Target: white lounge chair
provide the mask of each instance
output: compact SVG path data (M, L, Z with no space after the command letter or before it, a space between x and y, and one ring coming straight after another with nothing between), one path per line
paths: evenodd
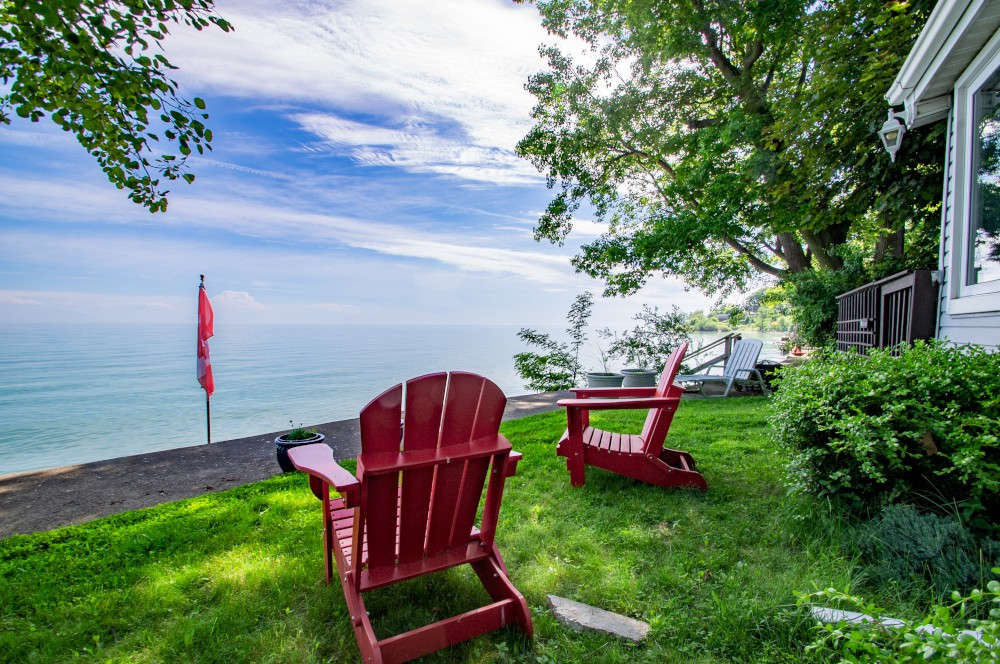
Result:
M725 392L720 396L728 396L734 384L741 384L750 380L753 375L764 394L770 394L767 385L759 371L755 368L763 343L759 340L746 339L737 341L733 347L732 352L725 365L724 373L720 375L713 374L679 375L675 377L675 382L700 382L699 391L703 390L704 382L720 382L725 383Z

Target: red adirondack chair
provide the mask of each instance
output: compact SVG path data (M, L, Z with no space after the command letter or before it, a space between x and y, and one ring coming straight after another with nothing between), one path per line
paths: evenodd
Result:
M578 398L559 400L558 404L567 408L568 427L558 444L557 454L566 458L572 486L582 486L585 482L585 466L591 465L661 487L689 486L707 490L703 476L695 468L694 460L688 452L664 448L664 442L684 389L672 383L688 346L684 343L669 356L657 388L593 388L572 390ZM632 435L608 432L589 426L589 411L593 410L650 408L641 435Z
M512 584L493 538L506 477L514 475L520 456L498 431L507 398L492 381L469 372L428 374L394 386L377 397L360 412L361 452L357 461L357 478L334 462L330 448L320 443L289 449L291 463L308 474L311 490L323 502L324 552L327 584L333 573L333 555L364 663L403 662L508 625L517 625L530 637L534 629L525 599ZM383 640L376 639L362 600L363 592L466 563L470 563L494 601L489 605ZM489 469L489 480L480 527L473 525ZM331 499L330 488L342 497Z

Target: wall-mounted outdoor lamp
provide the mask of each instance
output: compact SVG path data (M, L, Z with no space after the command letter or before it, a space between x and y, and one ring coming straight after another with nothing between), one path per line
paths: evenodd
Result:
M904 117L904 113L896 113L890 108L888 112L888 118L881 128L878 133L886 150L889 154L892 162L894 162L896 154L901 144L903 136L906 130L905 125L901 122L899 118Z

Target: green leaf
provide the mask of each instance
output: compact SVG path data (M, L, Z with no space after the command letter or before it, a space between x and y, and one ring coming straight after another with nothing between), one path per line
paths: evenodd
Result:
M222 18L212 15L212 2L178 2L174 0L141 0L125 3L86 0L82 2L0 2L0 80L6 81L9 92L0 95L0 122L9 124L11 115L37 122L49 114L56 125L75 134L80 144L95 159L113 187L124 190L129 199L153 212L166 211L168 191L160 189L160 183L177 177L175 156L150 152L162 134L167 150L190 154L188 126L198 121L197 135L204 136L210 131L202 125L204 103L199 97L189 101L180 96L176 82L166 78L161 70L176 68L161 54L147 51L166 35L168 23L186 21L203 27L213 23L224 29ZM150 110L158 114L162 122L173 128L151 131Z

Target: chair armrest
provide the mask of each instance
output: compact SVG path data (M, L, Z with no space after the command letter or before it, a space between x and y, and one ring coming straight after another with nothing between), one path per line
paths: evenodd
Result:
M651 397L649 398L631 398L602 400L592 399L564 399L557 402L559 406L570 408L578 408L586 410L631 409L638 409L663 407L679 403L679 397Z
M515 451L511 451L506 461L504 472L504 477L511 477L516 474L517 466L523 455L520 453Z
M570 390L579 398L596 397L602 398L621 397L650 397L655 396L657 387L630 387L628 388L582 388Z
M345 497L348 504L353 504L360 488L360 484L357 478L351 473L337 464L333 457L331 448L325 444L318 443L295 447L288 450L288 456L293 465L299 470L328 484Z

